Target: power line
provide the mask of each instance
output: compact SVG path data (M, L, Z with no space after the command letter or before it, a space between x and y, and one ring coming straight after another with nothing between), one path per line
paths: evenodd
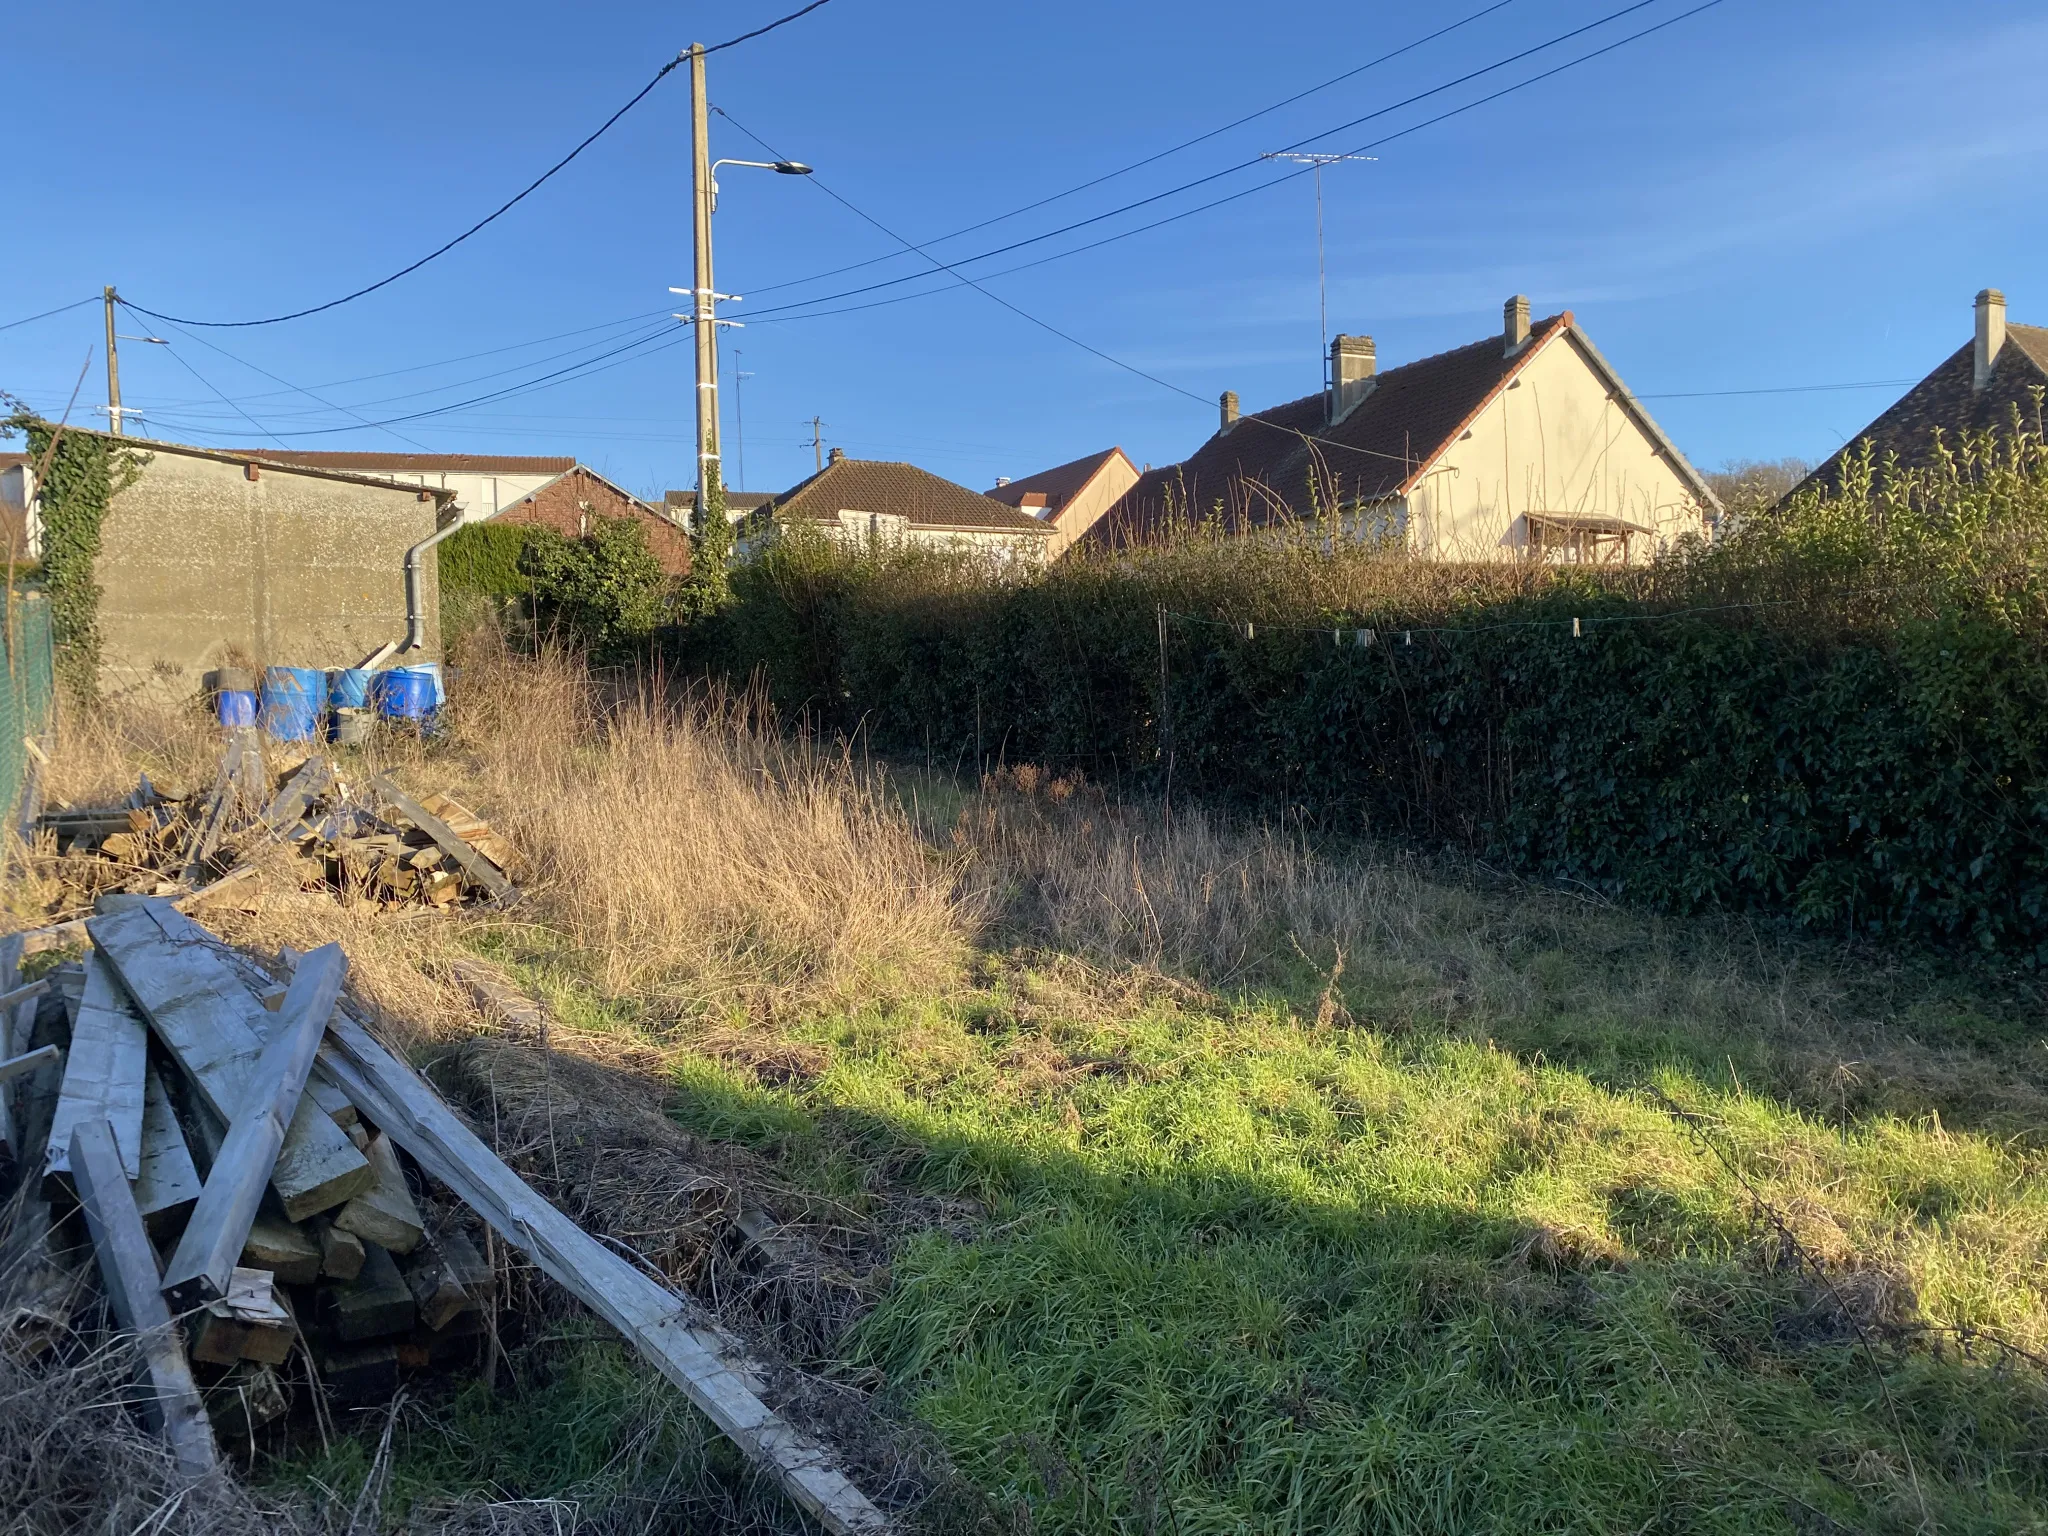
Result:
M282 438L263 426L219 390L173 347L167 345L165 350L205 387L224 402L230 405L262 435L269 437L281 447L287 446Z
M1282 151L1296 150L1385 116L1533 56L1661 1L1636 0L1620 9L1485 66L1381 108L1285 145ZM954 266L965 266L1020 250L1109 220L1247 170L1269 164L1265 155L1260 155L1104 212L970 256L955 258ZM1546 78L1716 5L1723 0L1707 0L1706 4L1566 64L1415 126L1425 127ZM1306 167L1255 186L1094 244L1106 244L1279 185L1311 172ZM910 274L807 300L797 301L755 313L750 319L816 304L830 303L916 281L926 274ZM1358 153L1417 130L1412 128L1345 153ZM1076 251L1092 249L1093 245L1077 247Z
M43 319L91 304L103 303L103 298L94 296L1 325L0 331L7 331Z
M324 312L373 293L420 269L461 244L504 215L568 165L632 109L689 56L687 50L668 62L638 91L578 145L505 203L458 235L412 263L371 284L327 302L272 317L235 321L211 321L172 316L130 304L137 312L169 324L181 324L211 328L243 328L276 324ZM809 4L766 25L705 49L705 55L720 52L776 30L827 4L830 0L810 0Z
M1375 150L1398 139L1404 139L1413 133L1419 133L1428 127L1433 127L1455 117L1469 113L1498 100L1503 96L1507 96L1566 72L1616 50L1657 33L1700 14L1704 10L1709 10L1721 4L1723 0L1708 0L1689 10L1685 10L1637 33L1632 33L1603 47L1598 47L1589 53L1585 53L1538 74L1499 89L1464 103L1434 117L1425 117L1421 123L1412 123L1407 127L1354 146L1345 154L1363 154L1368 150ZM1093 240L1082 246L1070 246L1065 250L1058 250L1049 256L1042 256L1004 268L996 272L983 272L983 276L991 282L999 276L1009 276L1014 272L1027 272L1032 268L1074 256L1116 244L1122 240L1127 240L1164 227L1170 223L1179 223L1184 219L1190 219L1199 213L1207 213L1212 209L1220 209L1229 203L1233 203L1257 193L1268 193L1277 186L1282 186L1291 180L1311 173L1313 166L1306 166L1301 170L1292 170L1267 182L1244 188L1237 193L1230 193L1188 209L1183 209L1178 213L1169 213L1165 216L1129 229L1123 229L1112 236L1105 236L1100 240ZM878 309L892 303L908 303L913 299L930 299L934 293L944 293L944 289L929 289L923 293L908 293L894 299L878 299L872 303L863 303L859 305L847 305L842 309L809 309L810 303L830 303L836 299L847 299L861 293L872 293L918 280L922 276L931 276L926 272L917 272L906 279L892 279L887 283L873 283L861 289L851 289L837 295L826 295L820 299L808 299L774 307L748 315L748 324L761 324L766 327L782 323L782 319L820 319L826 315L849 315L864 309ZM975 256L964 256L957 261L963 266L990 256L997 256L1007 250L1018 250L1018 246L1028 246L1050 236L1039 236L1033 240L1027 240ZM1379 117L1396 109L1390 106L1379 113L1372 113L1371 117ZM1628 10L1640 10L1640 3L1635 6L1628 6ZM1096 223L1096 219L1083 219L1082 223ZM1395 106L1405 106L1406 102L1395 102ZM1327 133L1320 133L1314 137L1327 137ZM1076 229L1082 225L1069 225L1069 229ZM1651 4L1652 0L1642 0L1642 4ZM1311 143L1312 139L1303 139L1303 143ZM1196 186L1197 182L1188 182L1188 186ZM1214 176L1209 176L1203 180L1214 180ZM1614 14L1626 14L1626 12L1614 12ZM1412 96L1408 100L1420 100ZM1167 197L1167 193L1161 193L1161 197ZM1600 23L1591 23L1595 28ZM1331 129L1332 134L1340 129ZM1423 92L1423 94L1434 94L1434 92ZM1129 207L1140 207L1134 203ZM1187 190L1185 186L1177 190ZM1064 233L1055 229L1054 233ZM1582 26L1578 31L1585 31Z
M1220 136L1344 82L1413 51L1500 10L1516 0L1495 0L1494 4L1329 79L1237 119L1064 190L924 242L927 246L939 244L1017 217L1088 190ZM752 292L763 293L800 285L895 260L901 253L891 253L780 283L754 285Z

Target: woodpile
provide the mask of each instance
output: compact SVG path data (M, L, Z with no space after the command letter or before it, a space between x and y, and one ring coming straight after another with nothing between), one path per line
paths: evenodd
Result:
M395 910L418 907L443 908L482 902L504 904L516 899L514 852L486 821L444 793L415 799L384 774L350 782L330 757L313 755L273 782L264 762L261 737L251 728L230 733L212 788L202 796L188 796L153 785L146 775L121 805L46 811L35 823L65 872L90 898L105 893L173 896L191 893L248 870L266 849L281 848L292 856L286 864L304 889L327 889L345 901Z
M521 1180L427 1082L381 1044L346 1002L347 958L334 943L260 967L160 897L111 894L81 926L85 953L22 985L22 963L53 931L0 938L0 1188L17 1213L0 1258L0 1349L57 1349L74 1321L65 1300L80 1282L80 1228L115 1323L138 1336L146 1382L138 1408L189 1477L217 1475L221 1436L238 1445L295 1414L331 1424L330 1408L392 1400L408 1375L498 1369L502 1257L515 1250L617 1330L828 1531L886 1531L891 1523L837 1468L828 1450L761 1400L767 1372L697 1304L592 1236ZM388 806L436 845L478 828L397 793ZM286 826L324 814L317 773L286 803Z

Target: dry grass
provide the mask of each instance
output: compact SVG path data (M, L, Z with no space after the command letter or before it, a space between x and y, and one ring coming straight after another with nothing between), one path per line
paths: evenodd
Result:
M926 847L884 794L845 759L784 739L747 701L716 697L677 701L649 687L606 701L579 667L559 655L521 661L485 645L465 659L465 704L454 725L457 748L474 755L480 799L525 857L535 908L581 949L606 992L660 997L686 1013L770 1014L878 995L910 995L950 986L959 973L978 922L955 867Z

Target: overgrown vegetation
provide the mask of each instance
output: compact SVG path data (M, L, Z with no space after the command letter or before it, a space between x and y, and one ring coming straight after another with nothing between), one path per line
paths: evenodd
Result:
M498 623L515 611L539 633L552 634L604 661L620 661L646 648L660 625L675 618L676 587L648 546L644 531L633 520L599 518L584 535L572 539L544 525L486 522L467 525L442 542L438 552L445 635L453 638L481 621Z
M1856 464L1838 492L1806 491L1779 513L1750 515L1725 540L1637 570L1430 565L1327 541L1318 527L1258 539L1201 537L1129 559L1069 559L1038 576L929 552L839 551L819 540L786 540L735 577L739 598L719 635L732 676L765 675L780 707L938 764L1038 761L1151 792L1444 846L1671 911L1734 910L1783 915L1832 934L1910 934L2048 960L2048 449L2017 425L2012 435L1967 440L1923 472Z
M38 488L42 526L42 584L50 603L59 677L76 699L89 700L97 694L101 651L98 611L101 592L94 569L100 551L102 523L112 496L134 482L149 460L145 454L115 446L105 435L63 430L29 412L17 412L5 425L25 437L31 462L42 464L54 438L57 445Z

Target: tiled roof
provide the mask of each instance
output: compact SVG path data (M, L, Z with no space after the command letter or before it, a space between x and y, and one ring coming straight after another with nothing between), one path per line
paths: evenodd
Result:
M1572 327L1570 311L1533 323L1527 343L1509 357L1498 332L1486 339L1377 373L1374 388L1340 423L1328 424L1322 392L1241 418L1232 430L1215 434L1186 461L1149 471L1083 538L1102 546L1142 543L1173 519L1206 519L1220 502L1226 522L1249 527L1309 513L1318 504L1347 506L1403 495L1412 479L1543 346Z
M1961 347L1813 472L1807 483L1836 484L1844 459L1868 440L1876 462L1894 454L1903 467L1917 467L1930 458L1937 427L1951 442L1963 431L2001 431L2009 429L2015 407L2026 425L2041 430L2040 408L2031 392L2048 385L2048 328L2008 323L2005 341L1993 363L1990 381L1982 392L1974 389L1974 341Z
M905 516L910 527L1044 533L1047 527L1036 518L909 464L848 458L833 463L775 500L779 516L834 524L842 510Z
M297 466L368 473L560 474L574 468L578 462L574 456L496 456L492 455L288 450L284 449L240 448L222 450L236 457Z
M0 469L20 467L26 466L29 462L29 457L26 453L14 452L0 452Z
M1122 455L1121 447L1115 447L1000 485L986 493L991 498L1014 507L1021 506L1023 497L1033 494L1044 495L1049 508L1056 509L1089 483L1105 464Z

